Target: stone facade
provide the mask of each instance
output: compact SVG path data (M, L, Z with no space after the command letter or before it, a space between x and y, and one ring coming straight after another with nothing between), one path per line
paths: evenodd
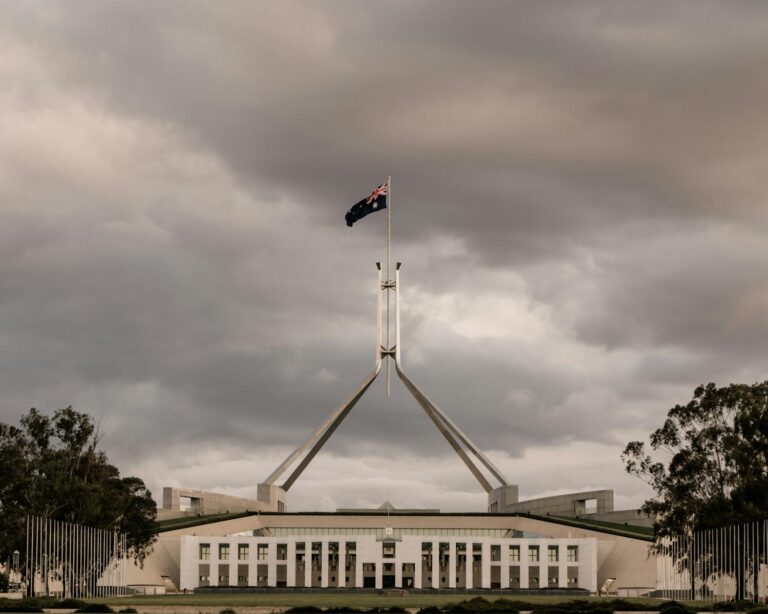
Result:
M238 536L215 537L185 536L181 538L180 575L181 589L192 590L202 586L356 588L542 589L547 588L597 590L597 540L593 538L558 539L544 538L499 538L468 535L405 535L393 530L391 536L384 534L311 535L270 537Z

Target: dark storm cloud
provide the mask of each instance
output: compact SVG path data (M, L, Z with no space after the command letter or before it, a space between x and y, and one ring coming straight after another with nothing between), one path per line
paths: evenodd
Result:
M522 486L529 493L620 484L627 502L643 496L622 480L617 458L623 443L656 427L666 409L704 381L752 381L764 377L768 264L765 244L768 86L762 76L768 42L768 8L757 2L595 3L422 2L100 3L6 3L0 26L0 76L8 85L0 94L0 320L2 419L13 420L30 404L50 409L71 403L101 416L110 451L129 470L142 471L154 487L173 480L246 492L356 387L372 362L374 260L383 257L383 218L374 216L349 231L342 223L346 208L392 173L396 258L404 260L403 342L407 371L484 448L490 449L512 478L540 482ZM354 467L352 482L330 484L323 505L363 500L343 491L365 489L365 476L380 470L416 504L430 505L446 491L473 488L469 474L451 460L452 473L441 473L449 448L413 401L399 387L387 402L378 383L329 443L327 464L306 475L308 493L323 493L335 462ZM603 450L566 485L557 482L559 461L575 467L585 444ZM401 454L439 486L426 490L404 479ZM532 475L551 445L563 451L554 466ZM226 480L215 468L237 460L237 467ZM611 453L616 462L607 478L603 464Z

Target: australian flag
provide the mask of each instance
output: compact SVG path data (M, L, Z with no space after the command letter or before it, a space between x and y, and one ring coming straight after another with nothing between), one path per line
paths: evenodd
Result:
M352 227L354 223L371 213L387 208L388 183L384 183L376 188L369 196L361 200L352 206L346 214L345 219L348 227Z

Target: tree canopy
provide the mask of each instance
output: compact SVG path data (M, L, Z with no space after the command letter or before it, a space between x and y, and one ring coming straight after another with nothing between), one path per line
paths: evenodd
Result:
M751 385L731 385L719 388L713 383L696 388L691 402L671 408L663 425L649 436L652 454L648 453L643 442L635 441L628 444L622 456L627 472L644 480L655 490L656 497L645 502L642 509L656 518L657 536L665 537L768 517L768 381Z
M655 518L655 553L670 558L677 572L688 571L691 584L691 598L709 591L713 580L729 576L735 580L735 599L758 598L760 567L768 559L764 522L753 522L768 518L768 381L751 385L731 385L719 388L713 383L696 388L691 402L670 408L664 424L650 435L651 454L642 441L629 442L622 456L627 471L651 484L656 496L644 503L643 510ZM712 529L719 529L728 538L712 539Z
M5 560L13 550L25 551L25 519L28 514L105 529L118 530L126 534L131 554L141 561L149 553L157 531L155 502L141 479L134 477L121 477L118 469L108 462L106 454L98 448L100 436L92 417L68 407L47 416L33 408L21 418L19 427L0 422L0 540L0 560Z

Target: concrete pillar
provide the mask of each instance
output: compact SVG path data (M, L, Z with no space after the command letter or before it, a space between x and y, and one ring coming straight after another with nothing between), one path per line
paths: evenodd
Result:
M337 587L346 587L346 541L338 541L338 552Z
M417 561L415 568L414 577L414 588L418 589L422 588L423 577L422 570L422 561L421 546L419 546L419 553Z
M558 542L558 588L568 588L567 567L567 543L562 540Z
M305 587L312 587L312 541L305 541L305 576L304 583Z
M328 556L329 552L328 541L329 540L325 539L322 541L321 556L321 588L328 588L328 580L329 576L328 569Z
M469 589L475 588L473 586L473 543L469 541L466 545L466 561L465 565L466 581L466 588Z
M403 566L402 560L398 556L393 560L395 567L395 586L402 589L402 564Z
M249 555L247 563L248 563L248 586L256 586L257 582L257 540L249 540Z
M482 562L481 566L482 572L481 571L482 588L490 588L491 578L490 567L491 569L490 554L490 544L486 540L482 544Z
M439 564L439 542L432 541L432 588L439 588L440 569Z
M276 587L276 551L277 547L275 543L268 543L268 556L267 560L268 568L268 581L267 583L269 587Z
M296 563L296 542L292 540L287 543L287 556L286 567L287 581L286 583L288 587L295 587Z
M527 542L521 542L520 552L521 550L520 559L520 588L529 588L529 568Z
M375 572L375 589L383 589L383 567L382 560L381 556L377 556L375 564L376 565Z
M354 586L359 588L363 588L363 566L362 557L359 553L356 557L355 580ZM361 552L360 544L358 544L358 552Z
M453 540L449 544L449 554L448 575L449 573L448 582L448 588L456 588L457 561L456 558L456 544Z
M510 568L509 559L509 544L505 543L501 545L500 552L501 561L500 568L500 587L503 589L509 589L509 566Z

